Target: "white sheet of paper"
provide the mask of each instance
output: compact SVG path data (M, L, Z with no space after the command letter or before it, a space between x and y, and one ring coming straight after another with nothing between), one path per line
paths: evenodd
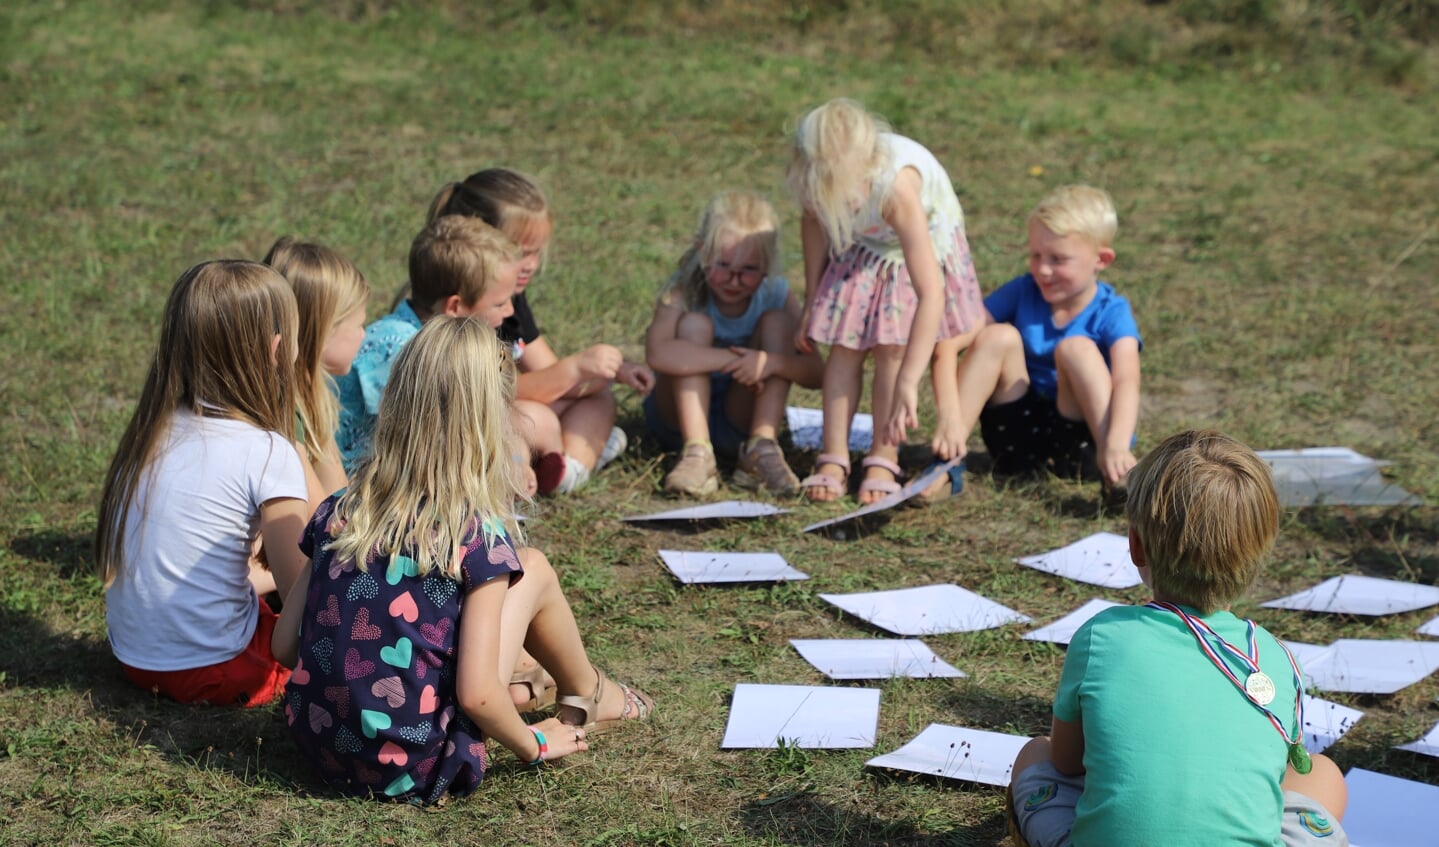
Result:
M1415 683L1439 669L1439 643L1396 640L1339 639L1331 645L1329 653L1319 660L1304 666L1305 674L1319 690L1355 693L1389 694Z
M727 519L745 519L771 516L785 513L789 511L764 502L730 500L638 516L625 517L624 521L635 522L692 520Z
M1259 451L1258 455L1271 466L1281 505L1288 507L1316 505L1416 505L1421 502L1414 495L1384 478L1381 469L1391 463L1372 459L1343 446L1292 450Z
M1141 584L1142 580L1130 557L1128 537L1104 532L1091 535L1074 543L1047 553L1014 559L1019 564L1062 577L1105 587L1121 589Z
M947 474L950 469L962 460L957 458L938 465L932 469L910 480L898 491L885 497L874 503L837 517L824 520L805 526L803 531L808 532L845 523L874 513L890 509L911 499L921 493L940 477Z
M875 742L881 692L877 689L780 685L738 684L733 695L729 719L722 744L722 748L775 748L782 738L787 744L805 748L870 748Z
M1028 737L1011 735L940 724L931 724L912 740L893 752L869 759L867 766L895 769L998 786L1008 785L1013 765L1022 747L1029 741Z
M1320 665L1327 660L1333 651L1332 645L1316 645L1285 640L1283 642L1289 649L1299 663L1304 674L1306 689L1315 687L1314 679L1309 671L1309 665Z
M790 566L784 558L776 553L745 553L662 550L658 551L661 560L680 582L687 584L702 583L765 582L809 579L808 575Z
M1420 739L1404 745L1399 745L1395 748L1433 757L1439 757L1439 722Z
M1305 694L1304 699L1304 725L1302 738L1305 748L1311 753L1321 753L1347 733L1364 714L1362 711Z
M787 425L790 431L792 443L796 448L806 450L822 450L822 435L823 413L820 409L788 406L786 410ZM873 436L873 420L870 414L858 413L853 416L849 439L849 450L855 452L868 452L872 444Z
M876 626L901 635L920 635L981 630L1001 626L1010 622L1029 623L1030 618L956 585L944 584L886 591L849 594L820 594L820 598Z
M1348 792L1348 805L1343 820L1343 825L1352 845L1370 847L1434 847L1439 820L1439 787L1353 767L1345 776Z
M880 679L896 677L927 678L963 678L966 674L939 658L926 644L916 639L791 639L790 643L807 662L831 679Z
M1331 578L1312 588L1284 597L1262 603L1262 607L1307 611L1377 616L1411 611L1439 604L1439 587L1419 585L1413 583L1351 574Z
M1439 616L1435 617L1420 626L1417 631L1420 634L1439 637Z
M1079 628L1091 618L1103 610L1123 604L1097 598L1093 598L1086 602L1083 606L1060 619L1032 631L1023 636L1024 640L1044 641L1064 645L1068 645Z

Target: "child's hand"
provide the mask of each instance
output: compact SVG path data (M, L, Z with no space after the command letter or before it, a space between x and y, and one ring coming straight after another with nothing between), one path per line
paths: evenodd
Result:
M648 395L655 385L655 378L652 370L641 364L630 362L623 362L616 373L616 380L628 386L643 395Z
M545 735L548 750L545 761L554 761L576 752L586 751L590 748L586 736L586 732L583 728L563 723L555 716L532 725Z
M811 354L816 350L813 342L807 334L808 313L801 321L795 335L794 344L796 351L802 354Z
M1096 464L1106 485L1112 486L1119 482L1137 463L1136 456L1126 447L1113 449L1100 445L1096 451Z
M757 392L762 390L765 379L772 374L772 365L768 352L735 346L728 350L739 357L723 367L722 372L729 374L739 383Z
M615 379L617 373L623 362L623 356L617 348L606 344L596 344L576 355L575 360L583 380L598 379L607 381Z
M895 444L903 444L908 429L917 427L919 422L917 413L918 403L917 386L900 384L896 386L890 417L885 433L888 440Z
M931 449L936 459L948 461L957 457L962 458L968 453L957 416L940 415L936 427L935 433L931 442Z

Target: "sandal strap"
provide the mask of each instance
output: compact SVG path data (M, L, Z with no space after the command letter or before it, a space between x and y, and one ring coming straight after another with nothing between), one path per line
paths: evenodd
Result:
M894 461L882 456L870 455L864 458L861 462L862 468L879 467L888 471L897 478L901 475L902 471L901 467Z
M842 467L847 477L851 470L851 464L848 456L843 454L821 453L816 458L815 467L817 468L825 464L830 464Z

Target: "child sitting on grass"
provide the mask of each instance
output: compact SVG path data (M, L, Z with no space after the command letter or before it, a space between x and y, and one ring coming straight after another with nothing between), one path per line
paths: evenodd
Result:
M1302 674L1291 653L1270 633L1228 611L1253 582L1277 534L1279 507L1269 468L1247 447L1218 432L1190 431L1168 438L1132 470L1127 503L1131 557L1154 596L1152 604L1107 609L1082 626L1070 644L1054 704L1051 736L1030 740L1015 761L1010 793L1017 843L1037 847L1064 845L1253 845L1348 844L1339 825L1348 797L1341 772L1328 757L1307 754L1302 745Z
M671 494L702 496L717 489L716 450L738 457L734 483L742 488L763 489L775 495L794 495L800 482L786 462L777 440L791 383L818 389L823 375L823 362L817 353L799 354L792 343L803 310L785 278L771 272L779 260L778 217L770 203L750 192L728 192L708 203L694 239L660 294L646 338L647 360L657 375L656 388L644 404L648 426L666 448L682 452L679 462L665 477L662 487Z
M942 461L966 455L966 442L977 420L997 475L1050 469L1062 476L1099 474L1106 489L1118 485L1136 462L1132 450L1139 405L1141 337L1128 302L1097 275L1113 263L1117 215L1108 193L1088 186L1066 186L1053 191L1036 206L1028 219L1029 273L1008 282L985 298L986 323L961 361L956 343L941 340L934 356L937 426L932 448Z
M519 481L518 468L509 460L508 407L514 391L514 365L492 330L476 319L442 316L428 322L397 356L381 402L371 451L354 472L351 488L321 504L299 543L312 562L286 603L271 642L276 657L293 668L286 690L285 716L298 747L328 783L347 795L428 803L472 792L490 765L488 752L496 741L531 766L589 749L590 737L619 723L648 718L654 703L641 692L611 681L592 665L555 571L538 549L522 546L513 516ZM552 670L559 691L557 716L528 725L506 692L506 682L524 646Z

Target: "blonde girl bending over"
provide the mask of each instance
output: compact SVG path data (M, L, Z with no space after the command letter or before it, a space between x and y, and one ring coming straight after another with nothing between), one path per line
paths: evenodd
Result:
M531 766L588 749L590 736L619 722L648 717L653 702L639 691L611 682L591 664L556 575L543 554L522 544L513 516L520 476L507 448L514 366L492 330L477 319L442 315L432 318L398 355L382 397L370 455L356 470L349 490L324 502L302 535L301 549L313 559L307 576L289 597L274 635L274 651L295 669L287 687L285 714L297 745L326 781L345 794L428 803L474 790L488 768L487 740L497 741ZM506 689L523 645L552 672L559 689L558 716L527 726Z
M811 352L816 342L831 346L823 377L823 447L813 475L801 482L811 500L829 501L845 494L849 472L848 431L861 394L864 360L872 354L875 360L871 404L876 430L872 450L862 463L867 473L859 488L859 501L870 504L899 488L898 448L909 428L917 426L918 385L938 340L964 337L965 344L982 323L983 306L964 232L963 213L949 177L932 153L916 142L893 133L855 101L838 98L813 110L800 120L788 173L789 186L803 207L801 230L806 289L803 323L794 342L801 352Z
M295 543L309 515L304 464L290 440L295 424L294 368L298 319L294 296L286 280L266 265L240 261L214 261L194 266L180 276L168 298L159 338L142 394L105 479L96 532L96 567L105 587L107 627L112 650L133 683L181 702L253 706L271 702L290 674L271 654L271 634L276 618L252 585L251 554L258 537L275 586L285 595L301 574L306 562Z
M658 376L655 391L645 400L646 423L667 449L682 451L680 460L664 479L665 491L698 497L717 488L716 450L737 457L734 483L743 488L761 488L779 496L796 494L800 483L786 462L777 440L790 384L819 388L824 365L816 353L797 354L792 345L802 310L786 279L776 272L779 262L779 221L774 209L765 199L746 191L720 194L707 205L694 240L660 294L646 338L647 361Z
M365 322L370 286L363 274L345 257L326 246L298 241L290 236L282 236L271 248L263 261L291 282L299 312L299 352L295 363L297 404L296 441L303 449L320 487L319 498L313 498L315 506L325 497L349 484L335 438L339 409L334 378L348 374L365 335Z

